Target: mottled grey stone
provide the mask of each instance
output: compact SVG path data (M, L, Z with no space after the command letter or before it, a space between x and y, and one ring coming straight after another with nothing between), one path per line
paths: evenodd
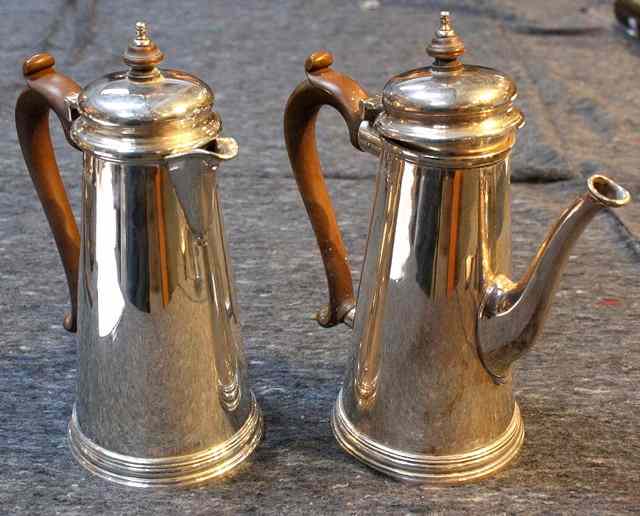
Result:
M516 392L526 422L526 443L518 460L508 470L482 483L456 488L427 488L403 485L367 469L341 452L330 433L329 416L350 350L348 329L321 330L310 317L325 300L325 280L315 241L289 169L282 138L282 110L292 87L303 78L302 61L312 50L327 48L335 53L335 67L356 77L369 91L378 91L390 75L429 62L422 49L432 34L440 1L366 2L315 1L251 2L160 1L136 5L116 0L78 2L25 0L0 6L0 33L3 43L0 106L2 179L0 183L0 465L0 508L9 514L279 514L468 512L473 513L635 513L640 505L640 432L640 346L640 295L639 268L640 203L624 210L621 221L608 213L599 216L575 248L537 349L523 359L516 373ZM20 156L13 124L13 106L21 83L20 60L34 50L48 49L58 57L58 68L82 83L121 66L120 53L138 18L144 18L167 57L167 65L193 72L214 86L226 133L240 141L240 157L221 168L220 185L230 251L233 259L252 384L265 413L267 436L255 455L231 479L189 491L136 490L116 486L89 475L72 460L64 438L77 376L75 339L60 327L68 303L65 281L52 238ZM467 61L493 66L512 74L521 88L519 102L528 118L514 153L514 177L536 181L572 177L571 181L513 186L514 263L521 274L551 222L584 185L580 177L604 168L639 195L637 70L640 45L615 30L609 4L591 1L540 3L509 0L448 2L469 50ZM321 113L319 136L331 190L357 278L363 254L376 160L351 149L341 118L330 111ZM74 208L78 209L80 158L55 131L59 157Z

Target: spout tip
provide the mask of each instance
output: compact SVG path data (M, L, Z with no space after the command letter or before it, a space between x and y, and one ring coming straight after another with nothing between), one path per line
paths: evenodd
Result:
M609 178L603 175L592 175L588 180L588 188L590 196L596 201L608 207L616 208L621 207L629 203L631 199L630 193L624 188Z

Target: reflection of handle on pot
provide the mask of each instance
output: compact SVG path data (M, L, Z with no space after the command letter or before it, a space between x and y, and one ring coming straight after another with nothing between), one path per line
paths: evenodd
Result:
M352 78L330 69L333 59L332 55L324 50L310 55L305 62L307 77L291 94L286 107L284 121L284 131L290 162L318 242L326 271L330 300L328 306L319 311L317 319L322 326L330 327L344 321L355 305L352 282L347 253L325 183L316 145L315 128L318 112L323 105L330 105L339 111L348 127L352 144L361 151L358 141L358 130L362 119L360 103L369 96Z
M72 119L66 98L78 94L80 87L72 80L54 70L55 59L48 53L41 53L28 58L23 65L23 71L28 87L22 93L18 99L15 112L17 133L24 157L35 188L42 204L57 245L67 278L72 310L64 319L64 328L75 333L77 324L77 283L80 247L80 235L57 165L49 131L49 110L53 110L61 122L65 135L72 145L69 134Z

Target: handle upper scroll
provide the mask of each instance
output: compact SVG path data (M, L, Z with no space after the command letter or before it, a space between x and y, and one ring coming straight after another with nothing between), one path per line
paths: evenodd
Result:
M71 79L55 71L53 67L55 62L50 54L43 53L32 56L23 63L23 72L28 86L18 98L15 111L17 133L25 161L35 188L52 230L66 274L72 310L64 319L64 326L68 331L75 332L77 328L77 290L80 244L80 235L60 174L53 148L49 131L49 113L52 108L61 122L67 140L72 143L69 137L71 118L67 103L68 98L79 93L80 87Z
M318 322L323 326L333 326L345 320L355 305L351 274L347 253L337 222L336 217L324 179L316 145L315 126L320 108L325 105L331 106L340 112L349 130L351 142L358 150L362 150L358 143L358 129L363 119L361 107L361 102L368 98L368 94L353 79L330 68L333 58L329 52L321 51L310 55L305 62L307 77L291 94L286 107L284 119L284 133L291 166L316 236L326 271L330 298L328 306L318 312Z

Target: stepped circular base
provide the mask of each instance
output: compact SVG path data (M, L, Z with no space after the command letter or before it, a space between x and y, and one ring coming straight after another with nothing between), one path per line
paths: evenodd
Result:
M184 486L203 482L226 473L243 461L254 450L261 440L263 432L263 422L261 412L252 395L251 411L243 426L231 439L219 445L188 455L158 458L140 458L112 452L96 444L83 434L78 424L75 408L69 426L68 435L71 451L80 464L93 473L110 481L131 486L147 487L154 486Z
M333 411L331 423L335 437L344 450L372 468L403 481L437 485L450 485L468 483L491 475L507 466L516 456L522 445L524 437L524 428L518 405L515 405L512 419L504 433L489 445L467 453L441 456L407 453L381 444L361 433L350 423L344 411L340 394Z

